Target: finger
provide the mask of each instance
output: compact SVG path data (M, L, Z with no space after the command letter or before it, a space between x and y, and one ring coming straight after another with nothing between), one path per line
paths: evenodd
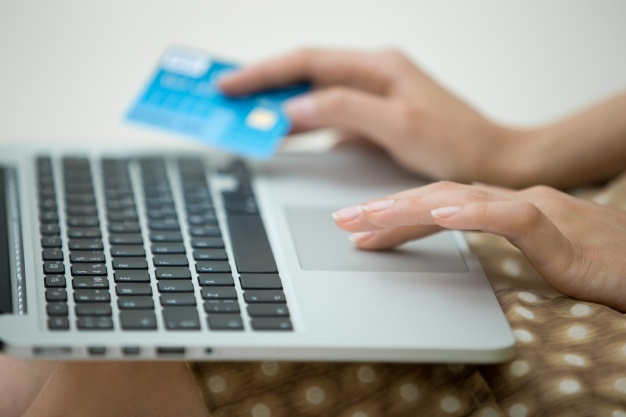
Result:
M421 238L432 234L442 229L438 226L414 226L410 227L401 227L369 232L355 233L350 237L357 247L368 250L378 250L395 248L409 241Z
M532 264L545 276L553 276L562 274L573 261L573 247L571 243L545 214L535 205L527 201L510 201L480 202L472 203L461 206L452 206L442 207L433 211L433 217L437 224L447 229L464 230L479 230L501 236L506 238L523 252Z
M346 231L357 232L372 231L402 226L435 224L430 212L434 209L450 205L457 205L477 201L493 200L499 198L475 187L443 181L408 190L375 200L368 201L362 204L345 208L333 213L333 217L338 226Z
M219 82L219 86L226 94L235 95L247 94L266 89L279 87L303 81L310 81L319 86L324 86L338 84L352 86L373 92L379 92L384 90L388 79L379 60L375 59L376 54L351 51L309 49L292 53L276 58L236 71L226 74Z
M394 138L399 137L398 132L402 125L401 114L398 110L398 103L372 94L346 87L334 87L317 91L294 98L285 104L285 111L292 123L294 129L299 131L330 127L334 127L355 132L360 135L370 138L381 146L388 148Z

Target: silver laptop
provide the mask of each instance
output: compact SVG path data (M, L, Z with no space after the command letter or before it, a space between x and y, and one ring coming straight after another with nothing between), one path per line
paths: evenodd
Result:
M207 151L181 152L170 149L139 149L74 144L0 147L0 346L5 353L19 357L70 359L135 359L373 361L414 362L465 362L484 363L504 361L512 355L514 337L477 259L470 254L461 233L445 232L384 252L358 251L333 221L330 213L340 208L420 185L420 181L399 170L381 155L351 151L325 154L284 154L264 163L244 161Z

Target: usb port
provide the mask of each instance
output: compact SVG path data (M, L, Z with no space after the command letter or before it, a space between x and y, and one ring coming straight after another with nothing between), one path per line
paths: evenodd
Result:
M183 347L158 347L157 349L157 353L158 355L167 356L173 355L180 356L184 356L185 354L185 348Z

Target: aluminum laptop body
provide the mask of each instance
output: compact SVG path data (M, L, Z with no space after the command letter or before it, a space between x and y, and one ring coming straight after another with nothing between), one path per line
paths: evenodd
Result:
M267 162L246 162L204 150L151 149L87 144L2 145L0 152L0 266L0 345L5 353L19 357L66 359L133 359L372 361L405 362L501 362L511 357L515 339L478 261L469 251L461 233L446 232L401 246L396 251L358 251L332 220L332 211L420 185L424 182L401 171L382 155L356 151L321 154L281 154Z

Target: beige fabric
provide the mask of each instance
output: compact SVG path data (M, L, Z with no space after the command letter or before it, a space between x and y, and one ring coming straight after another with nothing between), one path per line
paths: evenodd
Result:
M498 416L520 417L531 416L569 417L586 416L626 417L626 316L606 307L570 299L557 293L541 278L516 248L501 238L475 233L467 233L470 246L480 259L517 339L515 358L507 363L487 366L356 363L303 363L281 362L243 363L196 363L190 364L211 415L225 417L335 416L348 417L441 416L493 417ZM601 188L576 190L577 196L626 209L626 174Z

